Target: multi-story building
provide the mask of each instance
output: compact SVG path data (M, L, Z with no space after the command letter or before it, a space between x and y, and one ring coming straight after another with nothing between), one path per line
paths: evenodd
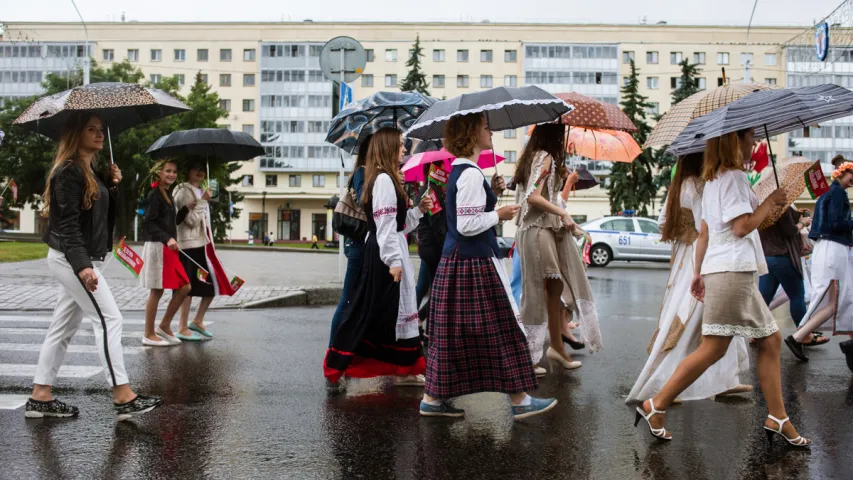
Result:
M238 189L245 197L232 231L235 240L272 231L278 239L293 240L329 236L326 203L338 190L340 161L350 170L351 157L323 142L333 111L333 84L321 75L317 58L324 42L343 34L360 40L369 54L364 74L352 84L355 99L383 90L396 90L407 72L405 64L417 34L424 54L422 64L432 95L442 99L495 86L538 85L553 93L573 91L618 104L624 79L630 74L629 62L633 59L640 72L640 92L650 100L649 119L671 107L671 95L681 73L677 64L684 58L700 65L702 88L721 84L723 67L730 82L743 81L749 61L751 81L781 84L791 80L778 47L803 29L799 28L752 27L747 45L746 28L715 26L520 24L467 23L324 23L307 21L274 23L88 23L92 57L103 64L128 59L143 70L149 80L176 74L188 89L198 71L216 89L229 116L220 122L223 127L250 132L264 145L267 155L242 164ZM81 65L85 36L81 25L72 23L9 23L0 46L0 98L38 93L38 74L22 72L66 71ZM589 162L590 170L602 180L602 187L580 192L572 201L572 212L579 220L596 218L611 213L605 188L610 165L606 162ZM495 151L507 158L496 170L509 179L522 152L526 130L521 129L494 133ZM788 140L783 135L773 141L773 150L784 156ZM21 223L21 229L34 228L34 221L22 218ZM515 233L511 221L504 226L504 235ZM822 151L805 143L802 150ZM841 143L825 148L842 151ZM21 48L26 48L26 62L21 56Z

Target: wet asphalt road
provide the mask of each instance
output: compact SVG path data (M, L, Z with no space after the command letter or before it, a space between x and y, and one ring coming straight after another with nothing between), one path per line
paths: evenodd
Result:
M82 409L80 418L68 420L24 420L22 409L0 411L0 479L71 478L128 478L447 479L513 478L532 479L853 479L853 381L835 340L826 348L811 350L811 363L798 365L787 350L782 352L783 388L790 415L802 432L816 440L811 453L778 447L768 450L761 426L765 410L760 395L694 402L670 408L667 419L675 440L664 445L652 441L647 431L633 427L633 410L623 402L646 358L645 348L656 322L666 269L610 268L591 272L607 350L593 356L578 355L585 365L577 371L548 374L536 395L556 396L561 403L549 414L513 423L505 396L483 393L459 400L468 413L464 420L420 418L417 414L420 388L395 388L386 380L370 380L351 385L346 395L328 397L322 381L321 365L332 307L210 313L215 341L166 349L144 349L125 356L132 384L140 392L163 395L166 406L133 422L115 423L103 375L58 380L57 395ZM0 320L0 343L40 343L43 336L3 333L5 328L31 328L31 323ZM26 395L31 378L0 376L0 395ZM37 352L0 352L0 364L35 364ZM98 365L95 354L68 354L67 365ZM124 337L126 347L139 347L139 334ZM741 376L743 382L757 385L753 372ZM72 344L92 344L92 337L77 337ZM141 325L128 323L124 332L140 332Z

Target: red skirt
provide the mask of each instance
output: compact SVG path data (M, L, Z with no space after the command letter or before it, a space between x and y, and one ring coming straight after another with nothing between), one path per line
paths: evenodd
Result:
M162 289L177 290L190 283L188 275L181 262L180 253L172 250L160 242L146 242L143 248L142 258L144 263L139 278L140 286L150 289ZM192 274L198 274L194 270Z

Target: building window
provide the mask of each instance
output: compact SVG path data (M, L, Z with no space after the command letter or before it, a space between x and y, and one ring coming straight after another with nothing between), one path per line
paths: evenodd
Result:
M469 76L467 75L458 75L457 78L457 87L460 88L467 88L469 85Z
M743 65L747 65L747 61L749 65L753 65L753 54L751 53L741 53L740 56L740 64Z
M505 63L516 63L517 61L517 50L505 50L505 52L504 59Z
M622 63L624 64L628 64L635 59L635 52L631 51L624 51L622 57Z
M717 86L723 86L723 79L722 77L718 77L717 80Z
M251 112L255 111L255 100L253 99L244 99L242 103L242 111L247 112Z
M290 175L289 178L289 186L292 187L301 187L301 175Z
M325 175L319 174L314 174L313 177L313 187L317 188L321 188L325 186Z
M434 88L444 88L445 86L445 76L443 75L433 75L432 83Z
M200 62L207 62L208 60L209 52L208 54L208 49L197 49L197 61Z
M493 50L481 50L480 55L480 61L483 63L489 63L493 62Z
M769 66L773 66L777 65L777 56L774 52L770 54L765 54L764 57L764 61L765 65Z
M517 138L517 130L515 129L512 129L508 130L504 130L503 135L505 139L512 139Z
M131 62L138 62L139 60L139 50L137 49L128 49L127 52L128 60Z
M385 86L388 87L396 87L397 85L397 75L393 74L389 74L385 75Z
M243 77L243 86L246 87L250 87L255 85L255 74L244 74Z
M720 65L728 65L729 63L729 53L725 52L721 52L717 53L717 64Z
M220 87L230 87L231 85L231 74L220 74L220 78L219 83Z
M375 56L374 49L366 49L367 62L374 62L375 58Z
M703 90L707 88L707 83L706 78L702 77L698 77L700 78L697 78L697 85L700 90Z
M775 78L765 78L764 82L769 85L777 85L777 79Z
M243 61L246 62L252 62L256 61L256 50L254 49L244 49L243 52Z
M252 175L243 175L241 185L244 187L249 187L254 186L254 176Z
M265 185L268 187L273 187L277 186L278 175L274 174L269 174L265 175Z
M705 65L706 61L706 56L705 52L694 52L693 57L693 64Z
M174 61L178 62L182 62L185 61L185 49L174 49Z
M150 77L150 84L155 85L161 82L162 78L161 74L151 74Z
M183 74L175 74L174 77L177 81L178 85L182 85L181 86L185 85L185 75Z
M231 111L231 100L225 99L221 99L219 102L219 108L224 111L229 112Z
M242 132L254 136L254 124L243 124L242 127Z
M671 77L671 89L676 89L680 87L681 85L681 77Z
M361 86L364 87L373 87L374 83L374 79L373 74L365 74L361 76Z
M493 84L493 76L491 75L482 75L480 78L480 87L483 88L492 88Z
M509 87L517 87L517 76L515 75L505 75L504 78L504 86Z
M647 52L647 61L646 59L647 64L658 64L659 62L659 57L658 52L654 51L652 52Z
M232 60L232 50L230 49L220 49L220 61L225 62L231 62Z
M650 102L648 107L647 110L647 115L652 116L657 116L659 113L659 103L655 102Z
M113 61L114 59L114 50L112 49L104 49L103 52L103 61Z
M517 161L517 151L511 150L508 150L504 151L505 162L508 163L516 163Z
M631 78L631 77L626 76L624 77L623 78L623 86L625 86L629 85Z
M397 50L395 49L386 49L385 52L385 61L388 62L397 62Z
M682 52L671 52L670 57L670 62L672 65L676 65L680 64L683 60L683 56Z
M457 62L468 62L469 56L469 52L466 48L465 50L457 50Z
M201 81L204 85L208 85L209 83L209 81L208 74L201 74Z
M445 62L445 50L443 49L436 49L434 50L433 51L433 61L436 62Z
M162 50L160 49L151 49L150 52L150 60L153 62L158 62L162 61Z
M647 80L647 88L650 89L658 89L659 87L659 78L657 77L648 77Z

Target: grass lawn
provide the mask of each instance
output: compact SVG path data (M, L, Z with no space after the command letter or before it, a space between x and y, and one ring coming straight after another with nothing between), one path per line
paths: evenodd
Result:
M11 242L0 242L0 262L13 262L45 258L47 254L48 248L47 244L41 243Z

